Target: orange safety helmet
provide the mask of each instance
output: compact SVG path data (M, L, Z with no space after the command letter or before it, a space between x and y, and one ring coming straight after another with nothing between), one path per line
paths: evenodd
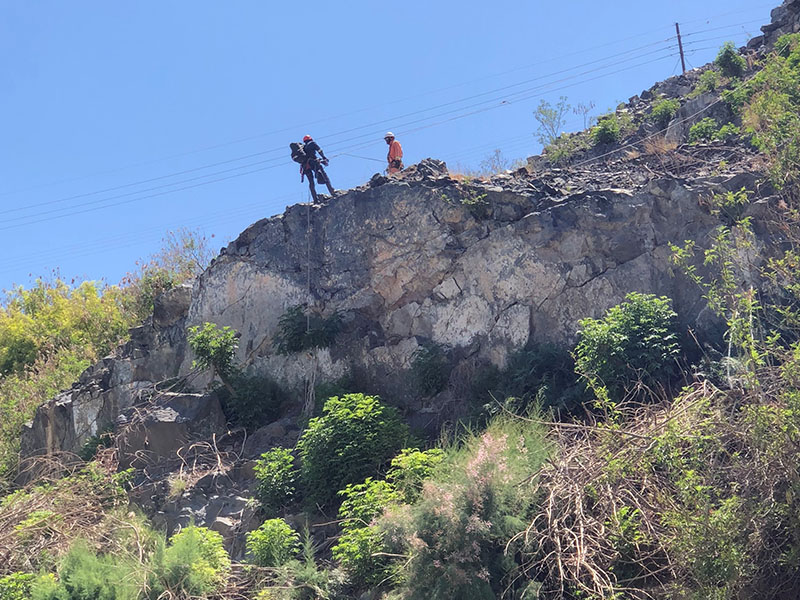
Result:
M303 142L307 142L312 140L312 137L309 135L305 135L303 138Z

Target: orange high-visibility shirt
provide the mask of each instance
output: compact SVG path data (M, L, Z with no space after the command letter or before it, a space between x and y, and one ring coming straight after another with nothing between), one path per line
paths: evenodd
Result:
M393 140L390 145L388 154L387 158L389 165L395 160L402 160L403 156L403 153L401 145L398 140Z

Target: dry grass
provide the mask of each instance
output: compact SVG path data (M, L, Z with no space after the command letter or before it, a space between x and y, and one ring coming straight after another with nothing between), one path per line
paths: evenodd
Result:
M114 552L121 550L120 544L132 534L135 540L145 539L142 523L128 508L127 496L112 477L116 469L115 452L111 449L102 453L100 461L91 466L74 466L68 470L53 459L41 459L38 472L50 471L55 476L39 478L35 484L24 487L0 502L0 576L16 571L36 572L65 553L74 540L80 538L88 541L92 546ZM144 555L143 541L134 542L138 553Z
M645 141L643 145L643 154L650 156L660 156L675 150L678 146L677 142L668 140L664 137L660 136L656 136Z
M654 459L666 447L677 464L699 464L704 485L714 485L717 493L741 497L752 506L770 506L776 489L780 498L786 482L797 473L796 451L789 446L772 456L759 448L759 438L780 443L780 431L761 432L747 419L745 405L769 411L777 400L765 401L733 391L722 392L708 383L698 383L673 404L638 408L624 420L625 427L600 427L554 423L552 433L559 449L532 481L543 492L538 511L527 528L508 543L507 549L522 540L527 558L521 575L543 582L542 598L592 597L601 598L622 597L639 600L681 597L679 589L703 589L686 551L687 526L664 516L683 515L691 522L702 522L702 516L688 506L675 473ZM784 549L775 546L774 522L761 515L746 521L747 559L761 565L777 565ZM749 582L768 588L781 578L781 585L796 585L776 566L774 574L765 569ZM634 534L625 539L625 522ZM741 530L731 529L730 536L741 535ZM733 579L731 591L742 581ZM702 544L692 550L703 554Z

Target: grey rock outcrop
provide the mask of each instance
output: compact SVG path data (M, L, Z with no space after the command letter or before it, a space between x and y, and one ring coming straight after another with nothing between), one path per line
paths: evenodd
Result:
M671 272L669 243L692 239L702 242L718 222L700 202L715 190L740 189L743 177L683 180L627 166L624 175L604 167L578 174L556 170L534 178L523 171L465 185L450 178L442 162L427 160L406 170L403 177L371 182L323 204L291 206L282 215L254 223L232 242L195 282L191 295L185 287L158 301L152 321L132 331L131 343L85 372L76 386L42 407L23 437L23 452L76 450L86 437L134 406L149 403L155 382L190 372L192 361L186 342L186 327L209 321L236 329L240 335L237 361L299 391L313 368L318 382L353 375L365 391L376 392L435 423L440 410L458 411L458 390L437 398L435 405L420 403L407 382L413 354L426 341L444 346L452 363L504 365L509 354L531 342L573 343L579 318L598 316L633 290L672 296L684 327L696 327L704 306L698 290ZM289 307L304 303L323 314L343 314L344 329L334 346L312 355L279 356L271 345L280 317ZM147 423L166 426L155 412Z
M73 386L39 408L33 420L22 432L21 451L23 457L44 453L76 452L89 437L116 423L118 417L130 408L152 396L155 384L178 375L187 347L185 328L185 318L191 298L191 286L181 286L166 293L156 301L156 317L131 331L131 339L114 353L88 368Z
M800 0L785 0L781 6L777 7L771 11L771 23L760 28L763 33L763 37L754 38L748 46L755 47L760 43L771 47L781 35L800 32Z

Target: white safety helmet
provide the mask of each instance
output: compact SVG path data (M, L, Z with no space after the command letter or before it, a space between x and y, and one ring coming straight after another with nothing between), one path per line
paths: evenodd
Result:
M394 138L395 137L393 133L390 131L385 134L384 139L390 138Z

